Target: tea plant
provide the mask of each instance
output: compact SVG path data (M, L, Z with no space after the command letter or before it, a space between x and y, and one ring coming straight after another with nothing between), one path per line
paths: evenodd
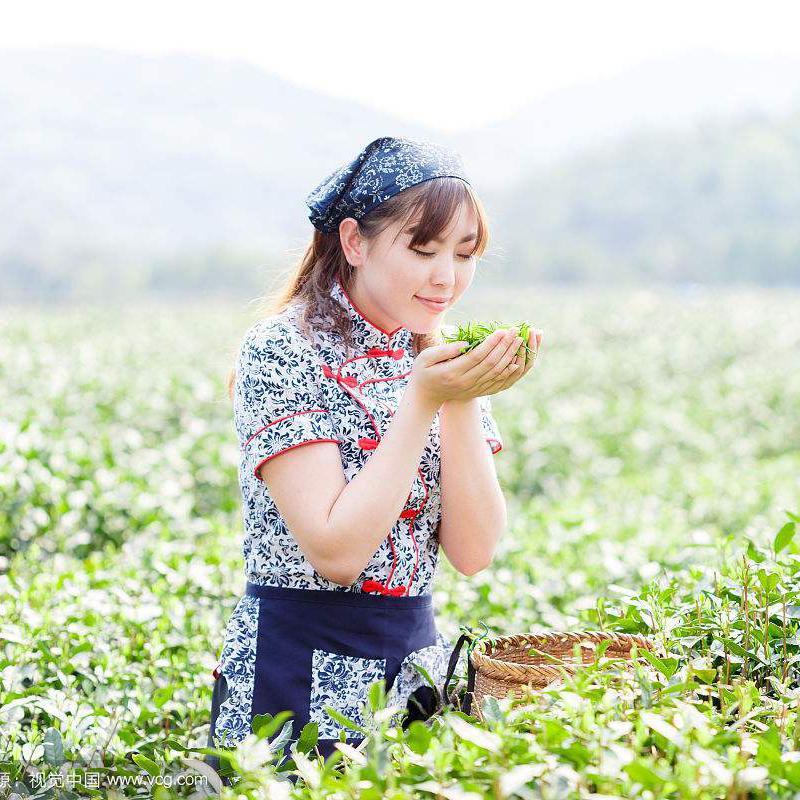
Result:
M583 667L563 684L512 702L486 700L483 723L450 707L402 731L380 688L370 694L373 725L362 747L342 748L325 763L315 753L313 727L294 752L285 746L288 717L260 718L253 734L231 753L232 786L219 786L227 797L677 797L696 798L794 797L799 791L798 595L797 476L800 472L800 375L795 367L800 338L794 295L752 292L680 298L666 293L580 295L539 291L485 296L469 318L524 318L532 307L550 337L549 355L521 385L492 398L505 446L494 462L509 505L509 521L491 567L467 579L441 557L435 592L438 627L453 643L461 626L485 623L492 635L523 631L594 628L646 634L659 645L655 654L638 653L629 670L607 662ZM197 797L214 794L218 776L204 763L213 677L224 625L243 589L238 457L224 378L247 320L240 311L216 308L14 312L0 320L0 776L8 774L9 790L22 796ZM36 781L59 774L63 785L44 790ZM457 693L464 691L464 658L457 671Z

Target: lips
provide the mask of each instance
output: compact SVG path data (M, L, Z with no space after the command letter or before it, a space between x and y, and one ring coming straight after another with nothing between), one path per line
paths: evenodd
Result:
M450 303L450 300L440 302L432 300L415 295L415 299L419 300L423 305L431 310L438 312L442 311L447 308Z

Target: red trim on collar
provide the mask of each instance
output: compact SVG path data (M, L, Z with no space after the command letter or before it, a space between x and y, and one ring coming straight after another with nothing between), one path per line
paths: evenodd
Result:
M334 379L352 388L359 387L370 382L387 381L396 380L405 377L411 373L410 371L399 375L382 378L370 378L359 384L358 379L354 376L342 376L342 369L348 364L362 359L385 356L390 356L395 360L400 360L405 353L405 349L387 350L381 350L376 348L372 348L364 354L352 357L343 362L337 368L335 373L329 365L322 365L322 372L325 377Z
M354 376L341 376L340 374L334 373L332 369L327 365L323 365L322 370L325 377L336 379L336 380L346 384L352 388L358 386L358 379Z
M390 338L405 327L401 325L392 331L387 331L369 319L354 302L347 292L342 282L339 274L337 274L336 279L344 295L356 313L366 322L375 329L384 335Z
M371 357L390 356L395 360L400 360L406 352L403 348L393 349L383 349L374 347L367 350L366 355Z

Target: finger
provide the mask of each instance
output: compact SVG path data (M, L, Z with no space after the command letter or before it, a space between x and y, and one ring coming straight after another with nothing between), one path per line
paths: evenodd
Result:
M530 370L535 364L541 341L541 329L535 329L529 332L528 343L528 348L524 355L525 360L523 366L524 366L524 370L523 374Z
M523 368L523 372L527 372L533 365L538 349L535 330L531 330L528 334L528 338L523 349L522 362Z
M494 379L481 386L480 391L484 394L497 392L509 387L517 380L522 373L522 368L515 358L512 362L508 364L502 372Z
M465 341L458 341L430 347L422 352L428 354L428 364L433 364L448 360L460 356L465 347L470 344Z
M518 334L515 338L517 349L512 360L493 385L493 391L500 391L511 386L523 376L533 364L533 358L527 355L525 348L526 342ZM528 337L528 344L533 333L529 332ZM512 342L511 348L513 349L514 343Z
M477 346L452 363L458 370L459 376L469 381L477 382L485 373L495 360L490 360L487 366L486 360L490 358L495 359L499 358L505 348L504 334L505 330L497 329L488 336Z
M541 329L532 329L529 334L529 340L528 344L531 352L535 352L538 351L541 341L542 333Z
M502 385L515 371L519 367L515 366L512 370L512 365L519 365L519 353L523 340L518 335L516 329L510 329L510 335L507 341L506 348L499 359L494 364L485 374L483 379L495 384L499 381Z
M521 340L513 328L510 333L505 332L496 346L486 358L472 369L467 371L464 376L467 380L473 379L477 382L496 380L498 376L502 374L508 365L514 361L516 353L521 345Z
M515 357L505 368L499 375L497 380L503 385L513 381L520 373L522 369L522 365L519 362L518 357Z
M522 340L515 329L512 328L505 331L501 344L485 360L484 364L487 362L492 365L491 369L496 375L501 373L509 363L512 363L522 344Z
M521 366L525 367L526 357L530 343L530 334L528 334L527 340L519 336L517 338L518 344L518 348L516 352L516 360Z
M538 346L533 346L531 340L536 338L537 333L541 341L541 330L536 328L534 332L529 330L527 343L530 349L526 352L524 347L526 343L519 337L519 348L513 360L495 381L487 384L482 389L483 393L496 392L508 388L519 380L534 366L535 356L538 351ZM517 368L511 368L516 364Z
M507 331L498 328L491 334L473 351L469 355L473 357L468 362L465 358L460 365L464 370L461 374L466 381L480 384L490 379L489 373L493 366L500 362L507 348Z
M490 334L477 346L464 355L460 364L466 369L471 369L482 361L497 345L503 341L505 331L502 329L497 329Z

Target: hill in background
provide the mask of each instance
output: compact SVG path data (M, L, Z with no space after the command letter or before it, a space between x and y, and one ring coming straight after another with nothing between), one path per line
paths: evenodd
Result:
M616 76L553 93L494 124L450 137L363 106L298 87L249 64L188 55L140 56L90 48L56 47L39 50L0 51L0 298L7 300L89 298L112 292L203 293L248 296L261 290L270 275L288 265L303 250L311 231L303 198L319 180L378 135L425 136L452 144L463 153L493 222L493 239L483 272L487 280L580 282L669 281L785 283L800 281L800 251L796 222L800 208L800 61L746 60L699 51L654 60Z

